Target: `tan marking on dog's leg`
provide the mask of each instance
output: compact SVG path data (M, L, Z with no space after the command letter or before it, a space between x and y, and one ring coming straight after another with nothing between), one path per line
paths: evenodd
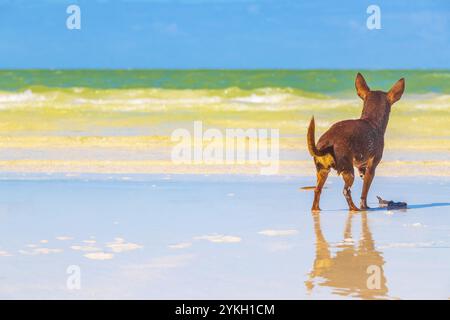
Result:
M359 211L359 210L355 205L353 202L351 195L351 190L350 190L353 184L354 180L354 173L350 171L343 171L342 174L343 179L345 184L344 187L343 191L344 197L345 197L349 207L349 210L354 211Z
M321 210L319 206L321 192L326 181L329 173L331 169L319 169L317 172L317 182L316 187L314 193L314 198L313 205L311 210L314 211L319 211Z

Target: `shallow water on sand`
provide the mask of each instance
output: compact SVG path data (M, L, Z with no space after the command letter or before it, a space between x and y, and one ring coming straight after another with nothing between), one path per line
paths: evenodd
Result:
M314 184L313 178L303 177L217 176L125 176L83 175L73 178L11 175L0 182L0 298L181 298L185 299L252 298L278 299L383 298L389 299L428 298L446 299L450 296L450 180L446 178L376 178L369 196L374 202L376 194L390 200L409 202L410 209L403 211L376 210L365 213L348 214L341 191L343 182L332 176L323 194L321 215L312 215L309 210L313 193L298 188ZM69 290L66 285L69 275L66 271L70 265L80 266L81 290ZM358 179L353 190L354 199L358 199L362 183Z
M279 129L280 169L278 173L283 175L296 174L309 175L314 166L306 149L305 134L312 115L316 118L316 138L337 121L360 117L362 104L354 89L354 70L141 70L0 70L0 172L47 173L133 173L137 174L184 173L214 174L259 172L259 168L251 168L226 165L213 168L206 166L176 166L171 160L171 152L178 142L170 139L175 129L185 129L192 133L194 121L201 121L204 130L217 129L223 133L228 129ZM448 156L450 149L450 128L448 124L450 104L449 70L381 70L363 71L372 89L388 90L400 77L406 77L407 89L401 100L393 106L386 135L385 155L377 175L411 175L450 176L450 163Z

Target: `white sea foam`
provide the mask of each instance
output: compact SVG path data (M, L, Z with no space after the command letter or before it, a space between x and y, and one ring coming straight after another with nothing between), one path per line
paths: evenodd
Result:
M149 89L140 89L100 90L86 89L75 91L62 91L57 89L36 93L29 90L20 93L0 92L0 109L25 108L32 108L43 107L47 108L71 110L85 109L90 110L131 112L136 111L148 112L185 110L187 108L216 111L283 111L298 110L311 111L323 109L329 110L355 108L361 108L361 101L355 96L350 97L322 96L305 93L296 90L268 88L249 90L232 89L214 90L201 89L197 90L176 90L151 88ZM405 106L417 110L448 110L450 106L450 95L440 94L427 94L419 95L415 94L400 101L399 106Z
M0 103L18 103L22 102L39 101L45 101L47 98L43 95L38 94L34 94L31 90L25 90L24 92L20 93L10 93L0 92Z

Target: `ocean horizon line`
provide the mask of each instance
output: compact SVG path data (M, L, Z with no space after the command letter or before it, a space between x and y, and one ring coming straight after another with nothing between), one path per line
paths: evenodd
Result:
M353 92L356 72L361 72L369 79L374 88L388 90L399 78L405 78L407 82L407 90L411 93L427 93L431 92L449 94L450 90L450 70L427 69L387 69L381 70L335 69L195 69L5 69L0 71L0 90L15 91L36 87L63 88L85 87L99 89L165 88L172 89L217 89L238 88L248 90L263 88L289 88L316 93L344 93Z
M22 68L0 68L0 72L7 71L245 71L317 71L358 71L362 72L366 71L370 72L385 71L418 71L431 72L435 71L442 72L449 72L450 68L365 68L293 68L222 68L211 68L207 67L191 68L138 68L92 68L88 67L72 68Z

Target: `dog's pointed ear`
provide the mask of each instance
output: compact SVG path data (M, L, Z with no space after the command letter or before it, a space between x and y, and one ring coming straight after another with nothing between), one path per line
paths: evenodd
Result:
M393 104L400 99L404 91L405 87L405 82L404 78L402 78L396 82L387 94L387 96L388 100L391 105Z
M370 90L370 89L366 83L366 82L363 76L359 73L358 73L356 77L355 84L356 90L359 97L364 100Z

